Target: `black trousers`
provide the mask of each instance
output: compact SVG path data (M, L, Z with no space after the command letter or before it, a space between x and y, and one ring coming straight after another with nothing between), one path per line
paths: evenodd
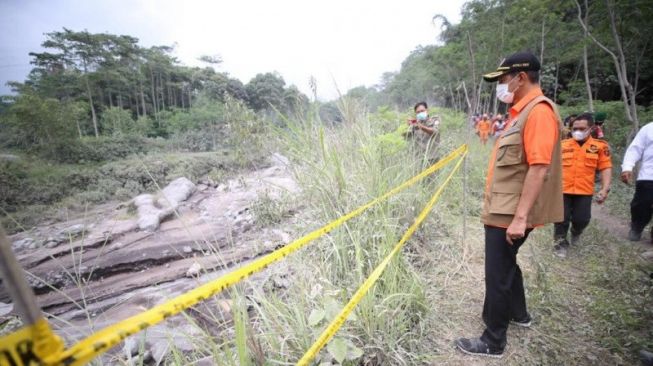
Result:
M635 193L632 201L631 202L631 227L634 231L641 232L649 222L651 220L653 213L653 181L637 181Z
M571 232L573 236L580 235L590 222L591 216L592 195L585 195L563 194L564 210L564 221L554 225L554 240L567 239L567 234L571 224Z
M506 333L511 319L523 320L528 317L525 298L522 273L517 263L516 257L519 249L525 241L532 230L528 229L524 238L517 240L513 240L513 246L506 241L506 229L489 226L485 225L485 284L486 290L483 311L483 319L487 327L480 338L493 349L504 349L507 340Z

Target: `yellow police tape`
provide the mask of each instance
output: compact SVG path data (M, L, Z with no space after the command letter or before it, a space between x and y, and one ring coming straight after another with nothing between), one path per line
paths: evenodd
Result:
M302 366L307 365L316 357L319 352L332 338L344 323L346 319L369 290L379 278L387 266L393 258L410 238L432 209L444 189L460 166L466 153L465 151L442 185L437 190L412 224L407 230L393 249L373 271L353 295L349 302L345 305L341 311L320 335L311 347L306 352L296 365Z
M40 364L37 362L53 354L58 354L63 351L64 347L63 341L55 334L52 331L46 318L41 318L31 325L24 327L19 330L0 339L0 365L12 365L10 366Z
M467 153L467 145L461 145L460 147L433 165L393 189L322 227L290 243L285 246L223 276L155 307L100 330L69 348L62 351L53 351L48 355L32 352L33 348L30 344L41 345L45 349L56 350L60 340L52 333L36 331L35 326L29 326L0 339L0 366L47 365L63 365L72 366L83 365L121 342L126 338L181 312L237 283L307 245L311 241L319 238L370 208L407 188L445 166L459 156Z

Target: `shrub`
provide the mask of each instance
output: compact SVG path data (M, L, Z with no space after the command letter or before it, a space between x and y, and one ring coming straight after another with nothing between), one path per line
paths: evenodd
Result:
M111 107L104 110L102 114L101 123L104 131L113 136L120 136L132 134L138 132L138 127L135 121L133 120L131 112L125 109L118 107Z
M180 132L172 137L170 141L171 147L175 150L181 151L198 152L214 151L219 148L220 144L224 142L224 134L218 134L208 133L201 130L192 130L190 131Z
M77 163L109 161L124 158L133 154L146 152L149 150L160 150L165 146L156 140L137 136L128 136L106 137L97 138L87 137L82 139L68 140L62 140L39 149L39 155L46 159L64 163Z
M94 184L95 178L92 171L83 167L57 166L41 162L9 161L0 162L0 205L6 210L11 212L22 206L37 204L48 204L59 200L78 191L83 190Z

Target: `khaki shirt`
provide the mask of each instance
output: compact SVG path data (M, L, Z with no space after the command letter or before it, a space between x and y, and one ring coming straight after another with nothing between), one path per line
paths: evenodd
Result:
M413 148L418 149L418 153L422 154L422 152L427 160L438 159L438 152L437 150L440 140L439 126L440 122L438 118L431 117L420 124L434 129L434 134L428 134L427 132L423 131L416 125L411 125L406 135L413 143Z

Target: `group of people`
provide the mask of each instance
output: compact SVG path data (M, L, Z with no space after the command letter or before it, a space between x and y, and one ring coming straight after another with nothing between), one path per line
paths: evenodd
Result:
M562 124L556 104L544 95L539 84L540 61L531 52L520 52L507 57L496 70L482 76L488 82L496 82L496 98L509 106L506 116L475 115L471 121L483 144L493 134L496 139L489 161L481 219L485 233L485 297L482 314L486 327L480 337L460 338L455 341L456 347L466 354L499 357L503 355L507 340L507 330L510 324L522 327L531 327L532 317L527 310L522 273L517 262L517 253L534 228L554 223L553 252L560 257L565 257L569 248L580 242L581 234L590 222L592 201L604 203L610 192L612 167L610 146L603 139L602 123L606 115L587 113L571 116ZM641 129L626 152L622 168L621 180L630 184L633 179L633 168L637 162L642 161L631 209L632 221L629 240L639 240L645 227L653 217L653 122ZM423 138L430 139L436 133L428 119L425 102L415 105L417 120L410 128L415 133L423 133ZM601 178L597 194L596 180L597 175Z
M503 115L499 114L494 115L490 113L485 113L481 114L476 114L472 116L471 121L472 128L474 129L479 137L482 144L485 145L490 137L496 137L500 135L504 129L507 122Z

